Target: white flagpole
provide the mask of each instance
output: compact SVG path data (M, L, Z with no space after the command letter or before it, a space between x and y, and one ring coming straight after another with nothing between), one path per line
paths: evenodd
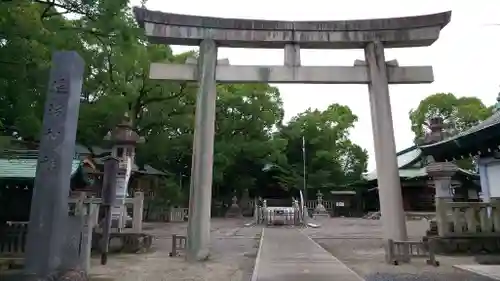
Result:
M306 157L305 142L305 138L306 137L302 136L302 149L303 167L303 190L305 199L304 199L306 202L307 198L306 181Z

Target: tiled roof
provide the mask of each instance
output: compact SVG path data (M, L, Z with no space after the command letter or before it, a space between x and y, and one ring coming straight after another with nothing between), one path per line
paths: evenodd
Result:
M500 112L498 109L494 114L482 122L456 135L442 141L426 145L421 147L422 151L425 155L432 155L436 161L449 161L466 157L477 155L481 152L486 154L497 149L500 144Z
M402 178L409 179L423 177L427 176L426 168L415 165L422 160L423 155L421 150L419 147L413 146L397 153L397 160L399 171L399 177ZM367 181L372 181L377 180L378 175L376 170L371 172L363 175L363 178ZM463 169L459 169L459 173L470 175L477 175L469 171Z
M24 158L18 157L13 158L8 158L0 159L0 178L20 178L31 179L35 178L36 173L37 161L37 157L28 157ZM75 175L78 170L80 166L81 160L73 160L72 165L71 176Z
M132 168L132 172L141 174L156 175L166 175L166 173L156 169L149 165L144 165L142 168L140 167L135 163L134 163ZM103 165L104 164L103 159L105 158L94 158L93 160L96 164L101 165Z
M401 169L410 166L419 160L421 156L421 150L415 146L411 147L403 150L397 153L397 160L398 166L400 173L400 177L416 177L409 171L414 171L419 169ZM373 170L372 172L367 173L363 175L364 179L368 181L377 180L377 170Z
M85 156L90 155L93 153L95 157L93 159L94 163L99 165L103 165L103 155L111 155L111 149L104 148L96 146L92 146L92 152L89 149L82 145L77 144L76 148L76 152L80 155ZM145 165L141 168L136 164L134 162L133 166L132 171L136 173L142 174L155 175L166 175L166 173L154 168L149 165Z
M144 165L143 169L139 169L139 167L138 166L134 164L134 166L133 171L139 173L147 174L152 175L165 175L167 174L163 172L154 168L149 165Z
M496 112L491 116L485 120L474 126L462 132L442 141L426 145L420 146L424 149L428 147L438 146L443 143L447 143L449 142L456 141L461 138L465 136L473 134L490 127L495 126L500 124L500 110Z

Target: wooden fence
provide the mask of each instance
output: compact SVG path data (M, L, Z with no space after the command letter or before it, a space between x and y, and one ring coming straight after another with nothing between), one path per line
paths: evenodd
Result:
M186 221L188 214L188 208L159 208L152 211L152 209L148 215L148 221L165 222L181 222Z
M24 257L28 228L28 222L7 222L0 226L0 257L5 258L11 258ZM80 193L77 198L68 198L68 210L71 215L84 215L88 216L86 223L88 227L93 228L97 219L97 206L92 202L97 198L86 198L84 193ZM84 209L84 204L89 205ZM83 213L88 212L88 214Z
M314 210L318 204L317 200L307 200L305 204L309 211L310 210ZM334 209L334 202L332 201L328 201L326 200L322 202L322 203L326 210L330 212Z
M7 222L6 224L0 227L0 257L16 257L23 256L25 249L26 241L28 226L28 222Z
M185 221L188 216L188 208L180 208L156 208L148 210L147 219L148 221L165 222L181 222ZM266 199L268 206L292 207L292 201L287 199ZM326 201L326 200L322 202L324 206L327 211L332 212L334 208L334 201ZM242 210L247 208L253 210L254 208L255 200L254 199L247 201L245 206L239 206ZM305 205L310 210L314 210L317 205L317 200L308 200Z

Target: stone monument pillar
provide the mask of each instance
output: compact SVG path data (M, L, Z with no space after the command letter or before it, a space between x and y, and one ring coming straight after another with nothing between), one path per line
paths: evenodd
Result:
M125 226L127 214L124 202L128 194L128 186L132 171L133 166L135 162L135 147L139 144L144 142L144 138L140 137L133 129L133 124L126 113L121 123L117 125L114 129L107 134L104 139L111 145L111 156L118 160L118 172L116 176L116 190L115 203L111 210L112 220L112 227L116 227L120 232Z
M45 108L35 181L30 213L29 230L27 236L25 259L25 274L43 278L57 270L66 269L73 266L73 261L65 256L68 252L77 252L80 246L72 243L68 226L69 219L68 212L68 197L70 192L71 170L73 160L75 153L75 143L81 92L84 69L84 63L82 59L76 52L66 51L53 53L47 97L45 104ZM73 247L71 250L66 247Z
M248 189L244 189L241 199L239 203L241 210L243 216L250 216L252 213L253 206L251 205L250 204L250 200L249 191Z

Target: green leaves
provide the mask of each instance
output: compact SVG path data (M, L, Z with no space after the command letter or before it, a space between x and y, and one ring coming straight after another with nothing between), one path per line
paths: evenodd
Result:
M436 93L421 101L419 105L416 109L410 111L409 115L412 126L412 130L415 134L416 139L422 138L428 129L428 121L434 117L439 117L443 118L444 123L448 131L453 134L463 131L469 128L490 116L492 113L492 109L487 107L477 97L465 97L457 98L453 93Z
M37 138L41 123L40 118L44 104L52 51L56 49L70 49L80 51L82 46L75 34L60 31L64 28L69 27L72 23L59 16L55 16L42 20L41 16L45 9L42 5L25 0L6 2L0 2L0 121L3 125L2 132L6 136L22 135L27 139Z
M349 141L349 132L357 118L346 105L333 104L323 111L310 109L296 116L278 133L282 139L287 139L287 146L285 151L289 169L294 170L284 179L297 188L302 188L300 183L303 177L302 136L305 140L305 149L307 188L335 189L351 181L357 180L366 169L367 161L367 152ZM295 179L290 178L290 174L295 175Z
M415 134L415 140L417 143L424 139L425 134L429 129L428 121L434 117L442 117L446 130L449 134L454 135L464 131L484 120L493 114L493 106L487 107L477 97L465 97L457 98L453 93L436 93L421 101L419 105L415 110L411 110L409 115L412 126L412 130ZM456 162L460 167L466 169L472 169L474 166L471 159L464 159Z
M151 204L156 205L176 204L188 198L197 89L197 83L157 81L148 79L150 62L184 63L187 57L196 56L196 51L174 55L168 46L149 44L134 19L127 0L100 1L96 0L18 0L0 3L0 133L9 140L13 137L36 142L39 137L52 51L57 50L76 50L86 61L86 72L81 101L77 142L89 146L101 146L106 133L119 123L126 112L131 116L135 130L147 140L137 148L136 162L140 165L148 164L167 173L154 190L157 197ZM308 110L296 116L288 124L283 125L284 108L278 89L267 84L238 84L234 85L217 85L217 106L213 180L214 184L213 197L229 198L247 188L254 197L276 187L286 190L293 190L302 186L302 135L306 140L306 159L309 187L334 188L351 180L358 179L366 167L366 152L349 141L349 131L357 120L348 107L334 104L324 111ZM261 170L267 164L274 164L273 168L266 171ZM4 147L9 145L8 141L0 144Z

